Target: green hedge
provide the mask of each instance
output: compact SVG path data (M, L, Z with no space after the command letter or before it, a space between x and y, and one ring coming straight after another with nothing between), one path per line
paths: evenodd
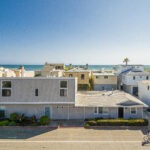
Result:
M99 120L91 119L93 120L89 120L85 122L85 128L88 124L88 126L147 126L148 124L148 120L144 119L97 119Z
M9 121L7 120L2 120L4 121L0 121L0 126L8 126L9 125Z
M48 117L49 116L42 116L40 119L40 125L48 125L50 121Z

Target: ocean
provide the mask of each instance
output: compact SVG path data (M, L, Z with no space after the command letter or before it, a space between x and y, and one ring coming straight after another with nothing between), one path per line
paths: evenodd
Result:
M90 65L88 66L89 70L98 70L102 68L109 69L114 69L112 68L116 66L114 65ZM23 66L24 66L25 70L32 71L33 69L33 71L37 70L41 70L43 67L43 65L24 65ZM14 69L18 68L23 65L20 65L1 65L0 63L0 67L8 68L13 69ZM144 67L148 69L150 69L150 65L145 65ZM74 65L77 66L83 66L81 65ZM68 66L67 64L66 66Z

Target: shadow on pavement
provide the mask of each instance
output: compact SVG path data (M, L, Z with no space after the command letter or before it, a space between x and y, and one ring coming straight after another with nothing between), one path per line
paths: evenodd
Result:
M43 126L39 127L41 126L37 127L33 126L34 127L0 127L0 139L27 139L41 134L52 131L56 129L58 128L54 128L45 126L45 127Z

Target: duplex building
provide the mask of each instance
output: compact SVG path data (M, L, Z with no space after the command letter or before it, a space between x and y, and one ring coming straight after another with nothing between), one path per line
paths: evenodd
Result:
M114 73L110 73L104 72L102 73L94 73L92 74L94 79L94 89L95 91L108 90L106 91L116 90L117 88L117 77Z
M95 118L99 117L108 118L143 118L143 108L148 106L136 98L124 92L118 91L97 91L77 92L77 78L44 78L38 77L36 78L0 78L0 117L9 117L10 114L14 112L23 113L28 116L36 115L38 117L45 115L52 119L76 119Z

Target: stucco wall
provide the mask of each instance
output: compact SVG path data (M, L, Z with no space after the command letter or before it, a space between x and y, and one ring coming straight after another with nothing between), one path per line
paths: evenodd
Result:
M108 84L108 85L112 84L116 84L117 86L117 76L113 75L94 75L94 84ZM106 78L105 80L104 76L108 76L107 80Z
M150 88L150 85L149 84L145 84L141 82L138 84L139 94L138 92L139 96L140 100L141 100L145 103L150 106L150 89L148 89L148 85Z
M94 84L94 89L95 91L108 90L108 91L112 90L116 90L117 89L117 85L109 84Z
M80 84L89 84L90 74L89 72L71 72L67 71L66 73L65 71L65 77L69 77L70 74L72 74L72 77L77 77L78 81L77 79L79 85ZM81 75L84 74L84 79L81 79Z

